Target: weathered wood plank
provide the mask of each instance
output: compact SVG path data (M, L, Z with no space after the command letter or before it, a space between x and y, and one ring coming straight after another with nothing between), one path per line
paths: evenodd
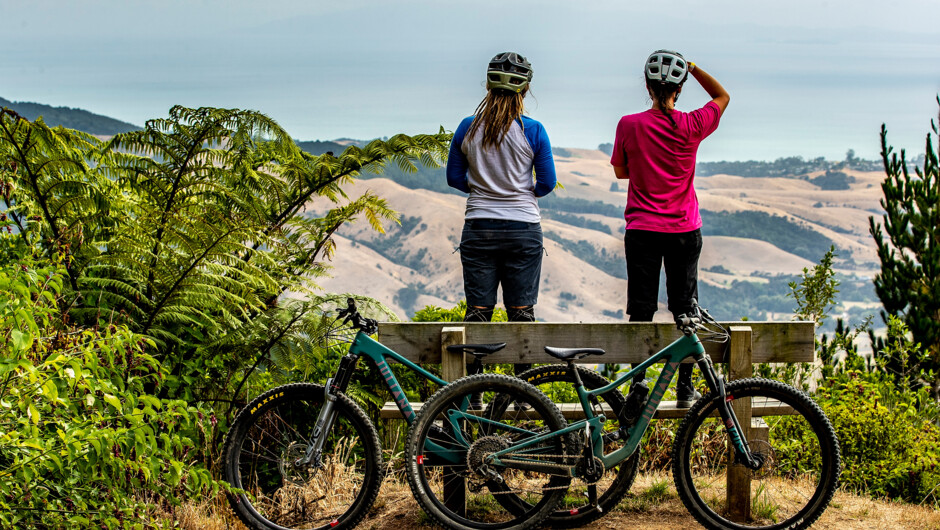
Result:
M587 364L640 362L678 338L680 332L671 323L550 323L538 322L534 323L462 323L468 343L507 342L507 348L485 358L484 363L548 363L557 361L544 353L544 346L567 347L595 347L607 350L604 356L590 356L581 361ZM746 325L752 328L752 359L754 363L772 362L789 363L814 361L814 324L810 322L748 322L723 322L726 328L735 325ZM440 343L442 328L455 325L451 323L406 323L379 323L379 339L382 344L411 360L422 363L441 363ZM715 362L727 362L728 344L704 343L707 351Z

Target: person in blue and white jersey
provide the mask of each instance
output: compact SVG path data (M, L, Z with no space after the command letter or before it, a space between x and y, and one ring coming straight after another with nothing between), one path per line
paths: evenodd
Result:
M462 120L453 137L446 172L449 185L468 194L460 251L467 305L465 321L490 321L497 301L497 288L501 286L509 321L534 321L534 307L537 301L543 251L543 242L537 198L551 193L557 183L550 141L542 124L524 115L524 101L533 75L532 66L526 58L514 52L505 52L495 56L488 64L486 75L487 93L473 115ZM516 365L519 374L527 365Z

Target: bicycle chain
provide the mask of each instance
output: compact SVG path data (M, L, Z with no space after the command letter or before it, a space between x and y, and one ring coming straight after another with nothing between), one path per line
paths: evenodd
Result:
M531 492L535 492L566 489L570 489L570 484L562 486L545 486L538 490L512 490L495 492L491 490L489 493L493 495L512 494ZM540 454L539 457L547 457L565 459L579 459L584 457L580 455L571 455L563 454L559 455L545 454ZM563 464L556 464L548 462L540 462L544 465L552 466L562 470L568 470L570 466ZM524 464L533 460L516 460L501 458L501 462L508 463ZM583 482L585 486L590 486L599 483L601 479L591 482L586 481L581 477L570 477ZM503 456L513 457L511 456L520 456L531 457L532 455L521 453L509 453ZM466 477L469 481L472 477Z

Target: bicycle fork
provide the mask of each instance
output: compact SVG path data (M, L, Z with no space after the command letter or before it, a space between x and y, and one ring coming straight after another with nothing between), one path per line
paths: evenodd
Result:
M764 462L763 455L752 453L744 436L744 432L733 410L729 405L732 398L727 395L724 378L715 372L711 358L707 355L703 355L698 364L701 372L709 388L719 398L717 407L725 428L734 448L734 463L743 465L749 469L754 470L760 469Z
M325 434L329 432L336 417L336 402L338 394L346 390L358 360L358 355L348 354L341 359L338 369L333 378L327 379L324 390L324 403L319 413L304 456L292 463L298 467L310 465L315 468L322 467L321 457L326 438Z

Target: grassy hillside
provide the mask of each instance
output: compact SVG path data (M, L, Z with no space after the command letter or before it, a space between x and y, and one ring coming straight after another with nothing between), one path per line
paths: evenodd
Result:
M855 170L824 169L802 177L738 177L723 175L700 178L696 183L705 219L705 246L700 264L700 300L721 318L786 319L795 306L787 284L797 279L803 267L812 267L832 244L837 246L843 306L835 310L857 320L871 313L877 302L869 279L872 269L866 218L878 211L880 174ZM323 283L326 290L363 290L393 307L402 318L427 304L450 307L463 297L458 247L466 196L447 186L443 168L405 173L393 167L380 175L368 175L356 185L378 192L403 216L401 226L391 226L385 236L354 228L338 233L335 278ZM627 193L611 189L612 178L607 157L599 151L567 149L555 153L559 179L565 187L540 200L546 249L537 315L545 321L604 321L624 319L626 279L623 255L623 205ZM826 190L834 176L850 189ZM656 318L669 318L664 310Z

